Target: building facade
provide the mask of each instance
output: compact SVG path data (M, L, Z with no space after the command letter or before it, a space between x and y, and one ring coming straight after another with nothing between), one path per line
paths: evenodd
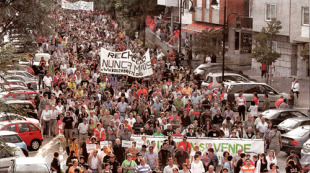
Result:
M273 44L273 48L282 55L275 63L275 74L277 75L289 77L293 76L296 77L304 77L308 76L308 63L306 63L300 55L300 51L303 50L309 41L309 0L252 0L252 5L253 27L253 32L260 32L262 28L267 26L267 22L271 21L273 17L281 21L282 28L276 40ZM252 59L252 68L259 70L261 64Z

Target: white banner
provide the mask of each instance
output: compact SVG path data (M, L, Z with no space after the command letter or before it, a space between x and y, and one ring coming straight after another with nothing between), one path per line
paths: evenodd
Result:
M261 139L234 139L220 138L222 139L216 138L218 139L210 138L192 138L188 137L187 141L191 143L191 149L192 153L194 150L194 146L199 146L199 150L202 152L207 152L208 149L212 147L215 151L215 154L218 156L219 160L222 158L223 154L224 151L228 151L232 156L237 155L237 153L238 149L242 149L244 154L245 153L249 153L252 155L262 153L264 152L264 141ZM147 136L147 142L148 140L150 144L152 140L156 142L156 147L158 148L158 152L164 140L168 138L168 137L151 136ZM143 136L139 136L135 135L130 138L134 138L134 141L141 141L142 137ZM174 141L178 144L184 138L180 137L173 137Z
M145 54L141 59L137 59L132 53L130 50L128 50L121 52L112 52L107 50L103 48L101 48L100 59L101 57L100 68L102 73L117 74L122 74L137 78L149 76L153 74L153 71L150 58L149 49Z
M93 11L94 3L94 2L79 1L75 2L69 2L65 0L62 0L62 2L61 7L65 9L78 10L82 10Z
M132 146L132 141L122 140L122 147L124 147L131 148Z

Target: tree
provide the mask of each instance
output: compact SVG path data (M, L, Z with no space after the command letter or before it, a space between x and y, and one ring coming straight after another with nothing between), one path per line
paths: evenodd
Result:
M267 27L262 27L261 32L257 34L254 38L255 42L253 43L254 47L250 56L251 58L255 58L258 62L267 64L267 68L278 59L281 55L273 49L273 43L276 39L277 35L282 28L281 23L281 21L274 19L271 20L271 21L267 23ZM267 77L266 82L268 82L268 77L269 77L268 73L269 69L267 69Z
M220 52L222 47L220 43L220 40L221 42L223 37L222 32L222 30L216 30L213 28L211 29L207 29L199 33L194 36L194 40L192 42L193 48L193 52L197 54L202 54L206 56L210 56L218 54L218 52Z
M4 36L13 33L17 35L20 34L36 34L41 36L45 36L50 34L53 29L54 21L51 15L54 6L53 4L53 0L2 0L0 3L0 42L3 40Z
M116 0L116 4L115 4L117 15L117 20L121 23L125 22L131 25L134 24L134 30L138 31L145 31L145 26L146 28L145 22L146 16L150 15L151 16L159 15L160 13L164 11L165 7L157 5L157 0ZM143 44L145 44L145 32L144 32L143 37Z

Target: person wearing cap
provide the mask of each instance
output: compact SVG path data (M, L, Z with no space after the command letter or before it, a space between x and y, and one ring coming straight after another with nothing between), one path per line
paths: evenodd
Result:
M104 163L107 163L110 159L112 153L110 148L106 147L103 148L105 149L103 149L106 155L104 156L102 160L103 160Z
M116 159L116 156L113 154L111 154L108 162L110 166L110 168L112 172L113 173L117 173L117 167L121 165L120 164Z
M137 166L136 162L132 160L132 154L130 153L128 153L126 157L126 160L123 161L121 165L122 169L123 167L123 172L126 173L134 173L135 171L135 169Z
M282 140L281 133L278 129L276 125L273 125L272 130L271 132L270 130L269 137L269 152L270 150L274 150L277 157L280 152L281 147L282 149Z

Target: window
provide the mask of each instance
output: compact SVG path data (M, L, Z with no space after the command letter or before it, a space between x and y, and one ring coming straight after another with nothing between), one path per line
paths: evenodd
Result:
M254 84L250 84L248 85L244 85L244 93L248 93L253 94L254 92L258 93L259 91L258 90L258 86Z
M37 95L36 93L28 93L29 98L32 100L34 100Z
M16 132L16 125L14 124L10 125L8 125L4 130Z
M2 136L2 138L5 142L12 143L18 143L23 142L19 135L6 135Z
M196 7L201 8L202 8L202 0L197 0L196 3Z
M234 93L238 93L243 92L243 85L231 85L231 92Z
M21 100L28 100L28 96L27 98L26 94L16 94L16 99Z
M253 0L249 0L249 17L252 18L253 16Z
M36 131L39 130L37 127L32 124L29 124L30 128L31 126L32 131Z
M276 18L276 4L266 4L265 19L266 21L270 21L274 18Z
M20 133L27 132L31 131L30 130L29 126L25 123L20 123L22 124L18 124L19 132Z
M302 7L302 25L309 25L309 7Z

